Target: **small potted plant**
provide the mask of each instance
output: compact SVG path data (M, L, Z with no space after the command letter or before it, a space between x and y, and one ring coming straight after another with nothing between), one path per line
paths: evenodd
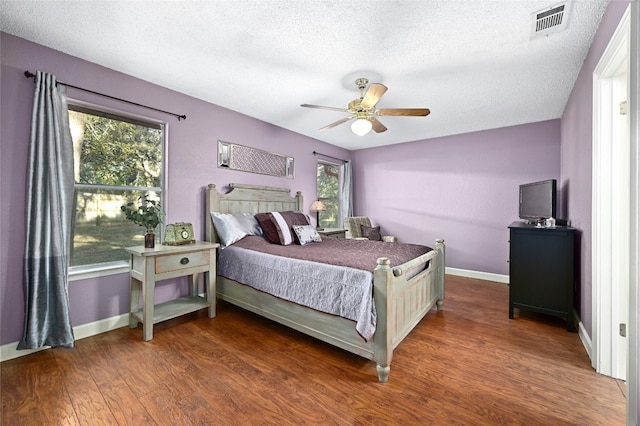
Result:
M146 229L145 240L145 248L154 248L155 244L155 237L154 230L162 221L161 217L163 215L159 201L149 200L147 193L137 198L141 203L137 206L131 201L121 206L121 209L124 213L126 218L136 224L142 226Z

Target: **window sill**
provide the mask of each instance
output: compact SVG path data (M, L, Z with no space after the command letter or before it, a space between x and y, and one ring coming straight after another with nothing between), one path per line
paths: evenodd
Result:
M129 264L125 261L112 262L81 266L69 267L69 281L76 281L119 274L128 273L129 271Z

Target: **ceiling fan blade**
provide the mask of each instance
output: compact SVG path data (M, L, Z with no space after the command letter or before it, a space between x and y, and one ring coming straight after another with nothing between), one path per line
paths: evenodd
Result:
M333 107L316 105L308 104L301 104L300 106L302 107L320 109L335 111L342 112L348 112L348 110L344 108Z
M376 115L381 116L426 116L430 114L430 110L427 108L397 108L395 109L382 109L376 111Z
M367 118L372 124L372 129L377 133L381 133L386 131L387 129L377 118L373 117L369 117Z
M323 127L318 130L321 131L326 131L330 129L346 122L351 120L356 117L355 116L351 116L342 119Z
M372 83L363 98L361 102L361 106L367 109L373 108L384 94L388 90L387 87L379 83Z

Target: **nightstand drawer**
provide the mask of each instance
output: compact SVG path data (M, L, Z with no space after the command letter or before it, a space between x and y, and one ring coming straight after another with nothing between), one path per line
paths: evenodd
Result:
M172 271L207 265L209 264L209 250L203 250L203 251L169 255L155 257L155 273L160 274Z

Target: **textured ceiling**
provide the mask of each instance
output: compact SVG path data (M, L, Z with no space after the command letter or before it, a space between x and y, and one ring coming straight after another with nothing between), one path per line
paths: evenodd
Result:
M352 150L559 118L609 0L568 0L568 29L546 37L532 39L532 14L562 1L546 0L340 1L296 0L132 1L0 1L0 30L69 54L239 112L313 138ZM378 103L377 108L429 107L429 117L379 117L389 130L360 137L351 133L348 122L322 133L318 129L348 115L340 112L301 108L300 104L307 103L346 108L348 102L359 96L354 80L359 76L386 85L389 90Z

